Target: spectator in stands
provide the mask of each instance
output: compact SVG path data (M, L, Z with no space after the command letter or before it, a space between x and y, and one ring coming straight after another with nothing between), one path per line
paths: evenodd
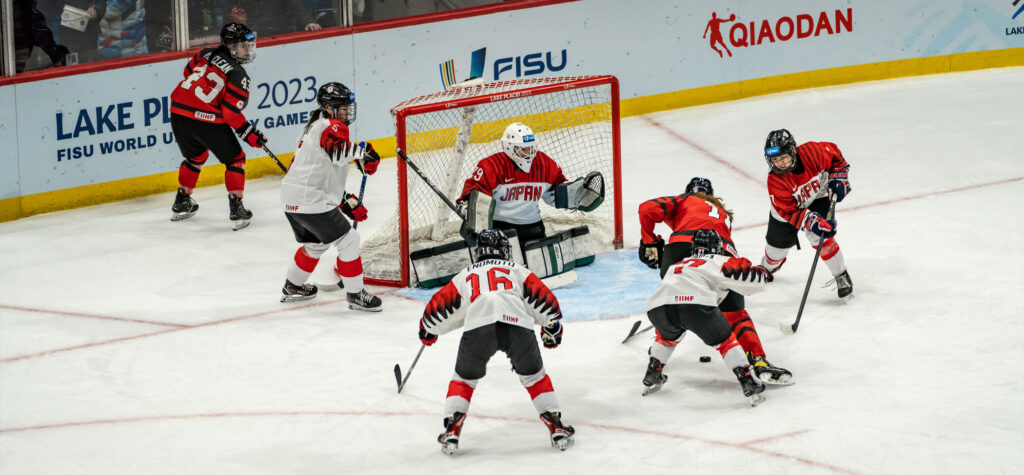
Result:
M84 28L78 28L62 25L60 29L63 42L73 53L77 54L77 63L85 63L98 60L98 41L100 30L99 19L103 17L105 12L106 2L95 0L64 0L61 4L85 11L88 18L82 19L85 23Z
M52 33L47 26L45 16L37 9L35 0L14 0L13 5L12 17L15 51L15 71L19 73L32 68L26 68L34 46L41 49L51 61L53 67L65 66L65 57L69 52L67 48L55 42Z
M100 31L98 45L99 55L103 58L122 58L148 53L145 19L145 11L143 0L107 0L105 13L100 22Z

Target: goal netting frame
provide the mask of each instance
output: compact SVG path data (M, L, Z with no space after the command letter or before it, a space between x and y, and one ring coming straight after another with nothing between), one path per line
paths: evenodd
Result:
M520 79L485 83L480 80L468 81L443 91L407 100L390 109L395 125L397 146L451 201L455 201L479 160L501 150L500 137L506 126L514 122L522 122L532 128L539 142L539 148L557 162L569 181L596 170L605 176L605 202L591 213L554 209L541 200L542 217L548 234L584 224L589 225L595 249L599 251L622 248L622 210L619 87L617 79L610 75ZM411 268L410 252L457 240L461 220L415 172L410 176L407 163L398 158L398 211L372 235L363 239L360 251L367 285L410 286L416 281Z

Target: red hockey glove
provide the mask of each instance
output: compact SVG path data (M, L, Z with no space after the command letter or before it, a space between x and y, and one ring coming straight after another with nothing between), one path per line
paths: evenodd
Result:
M662 256L665 243L661 236L657 236L656 240L650 243L644 243L641 241L639 249L639 259L650 268L655 269L659 269L661 256Z
M745 280L746 277L750 272L753 265L748 259L741 257L734 257L727 260L723 265L721 271L724 276L728 278L732 278L736 280Z
M834 219L830 221L825 219L820 215L812 211L808 211L804 219L802 229L810 232L818 236L822 239L829 239L836 235L836 223Z
M347 193L340 207L344 214L354 221L361 222L367 218L367 211L358 198L354 194Z
M365 151L362 158L356 160L355 162L358 169L365 175L373 175L377 170L380 160L379 156L370 143L364 142L360 142L360 146L365 146Z
M836 202L841 202L851 190L848 178L848 167L844 169L830 173L829 179L827 185L830 190L836 197Z
M434 334L430 333L424 329L421 321L419 326L418 336L422 343L427 346L430 346L437 341L438 336Z
M263 133L258 130L250 123L246 121L246 124L236 130L237 136L256 149L263 146L267 143L267 140Z
M546 327L542 327L541 332L541 337L545 348L553 349L559 346L562 339L563 329L560 322L557 321Z

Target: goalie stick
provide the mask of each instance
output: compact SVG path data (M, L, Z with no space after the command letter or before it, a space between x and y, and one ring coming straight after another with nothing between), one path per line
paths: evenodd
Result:
M394 367L394 372L398 389L398 393L400 394L426 346L425 344L421 344L421 346L408 371L403 378L399 364L396 363Z
M808 277L795 321L791 324L786 324L783 322L779 322L780 329L784 335L791 335L796 332L799 325L816 268L820 256L824 241L823 239L819 239L819 243L812 262L812 266ZM825 220L831 220L834 214L836 202L836 196L829 192L830 203L830 207Z
M264 144L262 147L269 155L280 168L287 174L288 169L283 164L269 148Z

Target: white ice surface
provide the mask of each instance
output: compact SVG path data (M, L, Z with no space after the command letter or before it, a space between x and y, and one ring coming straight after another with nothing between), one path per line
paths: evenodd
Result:
M784 338L776 325L794 319L813 253L794 250L772 289L746 300L771 361L794 372L797 385L769 390L765 403L751 409L723 363L699 364L697 356L715 353L690 335L667 364L665 389L650 397L640 397L649 335L619 343L644 310L599 319L564 290L565 344L543 355L565 415L577 430L577 445L563 454L551 448L528 396L499 354L475 394L458 456L443 456L435 439L459 337L449 333L423 353L402 395L397 395L392 366L408 368L420 344L414 335L423 303L378 287L387 310L373 315L348 310L339 292L289 306L277 302L286 266L297 248L278 204L277 176L248 182L246 202L256 215L249 229L231 232L223 187L200 188L195 194L202 208L193 219L171 223L169 194L0 223L0 472L5 474L218 473L539 473L556 468L571 473L1022 473L1024 467L1024 131L1024 68L1008 68L821 88L627 118L622 126L625 235L627 248L638 242L637 204L649 198L680 193L691 176L706 176L736 215L734 236L741 252L756 261L761 256L768 211L761 146L768 131L785 126L801 141L825 140L837 143L851 164L852 194L838 207L839 235L857 297L844 306L824 284L831 276L819 265L799 333ZM635 272L635 249L626 249L627 279L596 267L582 293L612 300L634 298L645 274ZM370 219L359 228L367 236L393 211L395 161L386 159L366 190ZM323 264L313 279L326 277L330 267Z

